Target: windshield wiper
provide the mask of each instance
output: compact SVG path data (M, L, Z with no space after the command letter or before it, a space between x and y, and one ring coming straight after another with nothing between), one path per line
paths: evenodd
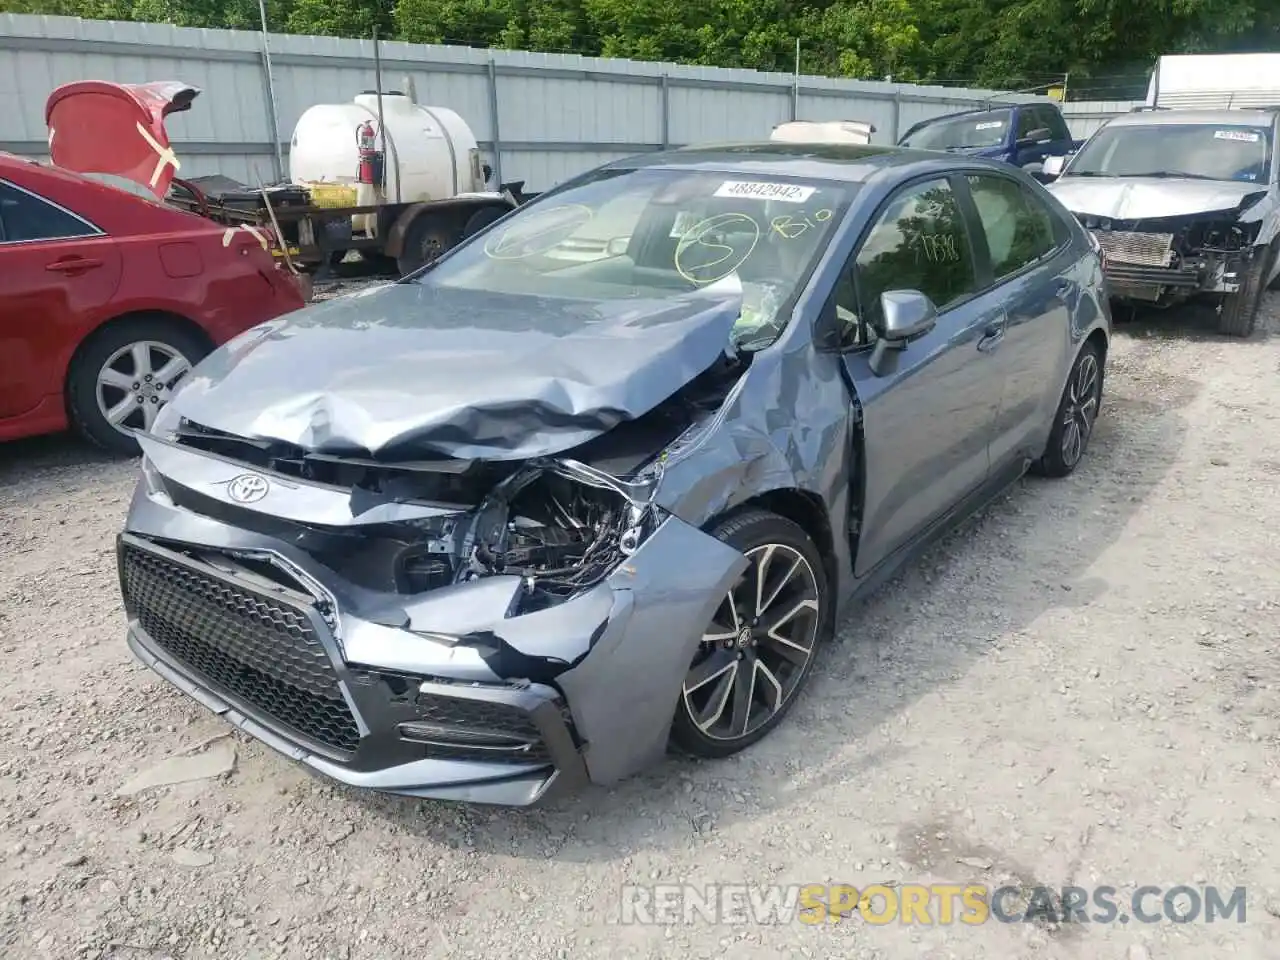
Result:
M1181 178L1201 180L1217 180L1221 178L1200 174L1182 171L1153 171L1140 173L1129 174L1125 175L1131 177L1154 178L1162 179L1173 178Z

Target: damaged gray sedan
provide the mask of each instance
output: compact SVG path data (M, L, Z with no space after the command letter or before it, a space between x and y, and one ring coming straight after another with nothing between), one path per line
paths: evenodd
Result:
M822 643L854 599L1028 470L1066 476L1082 459L1099 409L1110 328L1098 250L1078 223L1024 172L995 162L894 149L780 143L673 151L607 165L546 193L407 279L305 309L247 332L203 361L141 439L143 471L118 549L130 649L176 687L289 757L348 785L413 796L523 805L588 782L613 783L659 760L672 742L698 757L727 757L767 735L798 698Z

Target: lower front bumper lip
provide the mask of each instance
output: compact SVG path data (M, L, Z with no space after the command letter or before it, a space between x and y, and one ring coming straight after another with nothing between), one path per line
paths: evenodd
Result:
M132 623L127 631L127 643L135 658L196 701L272 749L315 773L347 786L410 797L510 806L527 806L575 791L587 780L585 765L577 752L556 766L517 767L440 759L423 759L371 771L354 770L320 755L279 734L157 652L143 629Z

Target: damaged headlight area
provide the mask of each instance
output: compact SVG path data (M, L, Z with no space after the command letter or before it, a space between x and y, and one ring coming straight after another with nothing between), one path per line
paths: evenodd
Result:
M510 462L442 460L398 463L294 449L282 444L236 437L184 422L175 435L176 445L224 456L285 482L294 478L346 493L345 524L327 524L315 513L292 520L284 512L253 512L170 481L166 492L179 506L292 543L360 589L410 596L494 576L519 577L522 585L515 608L498 612L511 616L551 607L601 582L645 541L664 516L654 502L663 476L662 458L651 460L628 481L584 462L563 457Z
M1078 220L1093 235L1105 255L1105 271L1111 293L1115 297L1161 307L1175 306L1201 293L1234 293L1241 284L1240 272L1252 258L1261 227L1261 220L1241 220L1239 209L1176 217L1127 221L1081 215Z
M475 512L453 526L447 537L428 545L429 571L421 587L472 580L491 575L515 575L523 579L525 596L520 612L548 607L599 583L628 556L635 552L657 523L659 510L652 502L661 478L660 471L648 481L628 483L581 462L547 460L528 464L497 485Z

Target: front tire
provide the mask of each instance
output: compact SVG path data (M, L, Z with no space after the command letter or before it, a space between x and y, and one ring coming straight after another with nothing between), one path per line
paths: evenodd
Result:
M94 445L113 453L134 457L140 451L132 430L147 430L180 381L211 351L208 342L176 321L160 316L140 316L113 323L94 334L74 359L68 376L67 393L70 420L77 431Z
M1064 477L1072 473L1083 459L1100 408L1103 378L1102 352L1094 342L1086 342L1078 354L1061 397L1045 451L1035 465L1037 473L1054 478Z
M1237 292L1224 295L1218 319L1218 330L1221 334L1237 338L1246 338L1252 335L1255 329L1263 291L1264 278L1270 256L1257 254L1246 271L1244 281Z
M783 718L808 680L819 642L825 635L831 612L829 590L821 555L799 524L762 510L752 510L720 522L710 534L745 554L751 564L721 603L705 631L681 691L672 730L672 742L687 753L704 758L723 758L736 753L765 737Z

